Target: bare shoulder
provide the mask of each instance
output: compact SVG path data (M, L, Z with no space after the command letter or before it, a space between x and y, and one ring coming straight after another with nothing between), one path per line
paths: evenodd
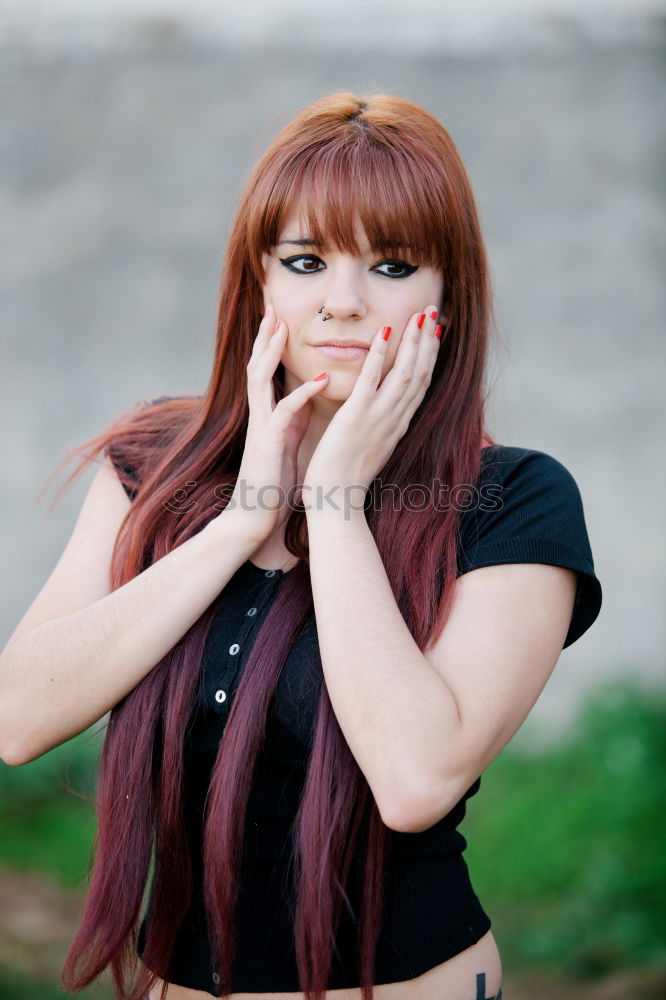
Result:
M105 458L96 472L84 498L71 534L55 566L43 586L9 638L5 648L26 632L45 622L70 614L101 599L110 592L110 568L113 551L118 532L131 504L111 460Z

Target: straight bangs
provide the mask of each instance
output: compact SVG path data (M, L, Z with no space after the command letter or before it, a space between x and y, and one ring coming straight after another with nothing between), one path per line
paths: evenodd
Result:
M362 132L361 141L341 143L339 136L317 148L309 145L295 156L288 154L278 163L267 164L271 190L253 200L254 212L248 215L248 244L252 267L260 277L262 253L270 254L283 234L284 223L293 210L304 229L297 235L316 241L312 247L326 253L334 246L340 251L360 256L362 252L357 240L356 223L360 222L373 254L402 257L411 263L445 270L445 261L449 260L447 190L440 170L431 165L425 147L421 156L413 156L413 139L408 145L395 138L389 143L373 128ZM365 139L368 130L372 132L372 139Z

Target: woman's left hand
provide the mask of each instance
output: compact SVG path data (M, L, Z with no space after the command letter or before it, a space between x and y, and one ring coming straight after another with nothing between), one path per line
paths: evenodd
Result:
M362 506L368 487L387 462L399 440L403 437L430 384L440 342L437 330L437 307L431 305L422 313L415 313L406 324L393 366L381 381L388 344L379 329L373 340L353 390L332 419L313 453L304 477L302 497L307 512L318 508L330 489L333 502L338 508L350 498L356 510ZM417 323L423 314L421 329Z

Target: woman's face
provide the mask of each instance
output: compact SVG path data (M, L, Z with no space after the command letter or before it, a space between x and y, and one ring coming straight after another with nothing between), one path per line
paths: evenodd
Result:
M263 256L265 283L263 287L264 306L272 304L278 318L287 324L288 334L281 360L284 367L286 393L326 370L329 380L313 399L314 404L321 396L330 403L346 401L368 354L357 357L333 357L316 348L333 340L353 340L368 346L381 327L392 326L382 377L392 368L404 328L413 313L425 311L427 307L439 310L443 294L443 270L413 264L407 249L403 257L382 258L371 253L365 235L357 222L357 240L364 253L358 257L334 250L325 255L315 246L302 243L310 237L297 215L287 217L272 253ZM331 314L332 318L322 321L322 316Z

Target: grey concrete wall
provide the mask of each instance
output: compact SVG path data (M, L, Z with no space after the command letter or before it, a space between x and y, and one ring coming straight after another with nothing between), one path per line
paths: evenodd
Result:
M101 431L122 408L150 394L199 392L207 380L212 358L219 268L235 205L251 164L290 112L332 90L386 90L420 103L440 119L459 146L477 196L493 274L502 339L491 363L491 426L500 442L545 450L567 465L579 484L604 603L599 620L566 652L517 740L529 743L567 723L585 692L610 676L629 676L646 685L664 685L663 389L664 353L664 21L654 20L648 34L595 38L570 26L553 45L488 45L482 52L435 44L382 47L367 33L348 50L315 31L274 44L258 23L245 44L193 39L162 22L111 45L40 45L37 38L6 37L1 54L0 204L2 217L3 589L0 636L8 637L53 567L70 534L92 473L79 482L50 516L28 508L66 449Z

